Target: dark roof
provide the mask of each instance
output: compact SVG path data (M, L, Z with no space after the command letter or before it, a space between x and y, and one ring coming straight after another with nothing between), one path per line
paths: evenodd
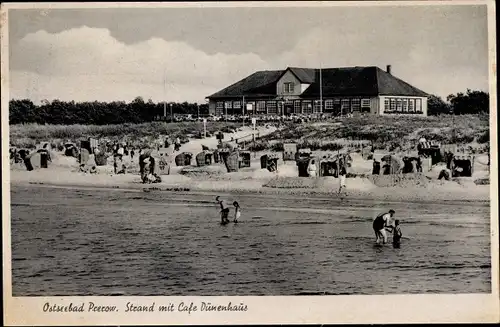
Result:
M332 96L343 95L352 96L356 95L361 96L374 96L378 95L378 91L376 67L352 67L344 68L322 69L321 76L323 88L322 87L323 96ZM320 97L319 69L314 73L316 73L315 83L311 85L303 92L301 96L306 98L313 97Z
M411 85L396 77L377 67L377 71L378 89L379 95L393 95L416 96L420 96L425 97L429 95L427 93Z
M321 70L322 90L323 96L365 96L388 95L413 96L420 96L424 97L428 94L375 66L365 67L327 68ZM274 71L259 71L236 83L208 97L209 98L220 98L248 96L258 97L259 96L276 96L276 83L288 69L298 78L301 83L311 84L301 95L302 98L317 98L320 94L320 69L290 67L286 70Z
M283 71L279 70L277 71L258 71L243 79L227 87L220 91L215 93L208 97L209 98L236 97L240 97L244 95L253 96L276 96L276 83L279 79Z

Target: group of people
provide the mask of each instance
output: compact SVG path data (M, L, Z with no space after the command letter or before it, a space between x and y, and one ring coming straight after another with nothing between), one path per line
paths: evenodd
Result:
M376 238L376 244L386 244L388 239L387 232L394 234L392 243L395 248L399 248L401 244L401 240L403 236L399 219L396 219L392 222L395 212L392 208L386 213L379 214L373 221L373 227ZM225 225L230 222L229 217L230 209L224 200L219 195L215 199L220 208L221 224ZM241 215L241 208L238 202L234 200L233 205L235 209L233 222L237 223Z
M216 201L220 207L221 224L226 224L230 222L229 217L230 208L229 208L224 200L219 196L216 196ZM235 223L237 223L241 215L241 209L238 202L234 200L233 205L235 209L233 221Z
M395 214L395 211L391 209L389 212L378 215L373 222L373 227L376 237L376 244L380 244L381 240L385 245L387 242L387 232L393 233L393 245L395 248L399 248L401 243L402 233L400 226L400 221L396 218L393 225L391 221Z

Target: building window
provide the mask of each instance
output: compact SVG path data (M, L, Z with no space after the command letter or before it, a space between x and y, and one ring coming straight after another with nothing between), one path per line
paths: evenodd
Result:
M323 101L319 100L315 100L314 103L314 113L320 113L322 112L321 107L321 102Z
M416 112L422 112L422 100L420 99L416 99Z
M216 108L215 115L219 116L223 114L224 110L224 102L221 101L216 103Z
M391 112L395 112L396 110L396 100L395 98L391 98L390 101L390 110Z
M233 108L236 109L241 109L241 102L239 101L234 101L233 104Z
M284 111L284 101L278 101L277 104L278 111L277 113L278 115L282 115Z
M284 93L293 93L294 91L294 83L288 82L287 82L283 84L283 89Z
M247 113L252 114L253 114L254 106L255 105L254 102L248 102L250 103L246 103L246 109Z
M404 98L406 99L402 99L402 111L404 112L408 112L408 99Z
M294 103L294 113L297 114L301 113L301 102L300 100L296 100Z
M302 101L302 113L305 114L311 114L312 112L312 104L310 100L305 100L307 101Z
M385 99L384 102L384 111L389 112L390 110L390 103L389 99Z
M360 110L361 104L361 100L357 98L355 98L351 100L351 112L359 112Z
M341 100L337 98L333 100L333 109L335 113L340 113L341 107Z
M267 113L269 114L273 114L273 115L277 114L277 105L276 101L268 101L267 104Z
M333 100L326 100L325 103L325 111L333 111Z
M226 101L224 104L224 114L232 114L232 101Z
M415 99L408 99L409 103L408 104L409 110L410 112L414 112L415 110Z
M370 112L371 110L370 99L361 99L361 112Z
M258 101L257 103L257 107L256 109L257 113L265 113L266 111L266 102L264 101Z
M350 106L349 108L350 104L350 100L348 99L342 99L341 102L341 113L345 113L344 114L349 112Z
M396 111L398 112L402 112L402 100L403 99L399 98L395 100L397 101Z

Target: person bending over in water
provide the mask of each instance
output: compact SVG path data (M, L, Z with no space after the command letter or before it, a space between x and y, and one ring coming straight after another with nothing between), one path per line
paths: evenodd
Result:
M395 248L399 248L400 246L402 236L402 232L399 223L400 222L397 218L394 222L393 235L393 247Z
M217 203L220 205L221 211L220 210L221 216L221 223L224 224L229 223L228 215L229 213L229 209L226 205L224 201L219 197L221 196L217 196L216 199Z
M235 212L234 221L232 222L237 223L239 218L240 218L241 214L241 209L238 202L236 201L234 201L233 204L235 208Z
M376 243L379 244L380 240L383 240L383 244L387 243L387 239L386 228L392 230L392 227L393 228L390 223L390 219L394 216L395 212L395 211L391 209L388 213L384 213L377 216L373 222L373 228L375 232L376 238Z

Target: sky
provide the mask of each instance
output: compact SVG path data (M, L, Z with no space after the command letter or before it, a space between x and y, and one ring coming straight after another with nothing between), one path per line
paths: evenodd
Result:
M8 11L10 99L30 99L39 104L40 100L87 101L130 101L139 96L146 100L205 103L205 97L259 70L279 70L294 67L326 68L358 66L377 66L383 69L390 64L394 75L426 92L443 97L470 89L488 91L488 55L487 10L485 5L446 6L298 7L182 8L32 9L12 9Z

